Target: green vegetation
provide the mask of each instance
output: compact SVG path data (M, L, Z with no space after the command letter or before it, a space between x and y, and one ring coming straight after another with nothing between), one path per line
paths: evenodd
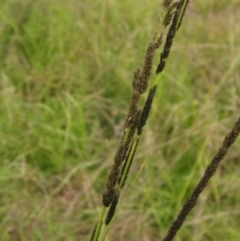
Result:
M101 205L101 196L104 189L107 175L111 169L113 157L121 136L130 98L132 73L136 67L142 64L146 47L157 26L161 7L155 1L99 1L76 1L44 0L34 1L0 0L0 155L0 240L23 241L62 241L88 240L99 215ZM182 27L177 34L170 57L159 82L149 121L144 130L125 190L122 196L108 235L109 240L123 241L128 240L160 240L203 173L206 167L239 116L240 102L240 48L240 5L238 0L218 1L197 0L190 2ZM176 241L191 240L198 241L239 240L240 212L240 188L239 141L237 141L223 162L175 239Z

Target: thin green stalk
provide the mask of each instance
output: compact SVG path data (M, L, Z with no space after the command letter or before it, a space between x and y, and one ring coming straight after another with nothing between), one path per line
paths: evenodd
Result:
M188 4L189 2L189 0L182 0L183 4L182 2L182 7L181 7L179 16L178 20L177 29L179 29L181 25L182 21L183 18Z
M123 170L120 181L119 186L121 187L119 188L123 188L124 184L128 174L131 164L132 164L132 160L133 160L136 149L137 148L140 136L137 135L134 139L132 144L127 158L124 164Z
M130 129L130 127L127 127L124 132L123 139L123 143L127 141L129 137Z
M91 241L98 241L99 236L101 231L102 223L102 221L105 215L106 209L105 205L102 209L101 214L100 214L98 222L95 230L94 231L93 237L92 237Z

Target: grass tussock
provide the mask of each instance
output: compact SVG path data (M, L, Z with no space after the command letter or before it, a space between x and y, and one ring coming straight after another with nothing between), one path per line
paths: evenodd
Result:
M19 2L15 0L1 1L0 20L0 147L1 158L0 167L0 240L57 240L88 240L101 207L101 197L107 176L111 169L115 149L121 137L131 93L131 75L136 66L141 66L146 46L155 30L160 8L155 2L137 1L73 1L64 3L58 0L29 1ZM138 147L128 180L108 235L108 240L161 240L172 222L220 146L224 138L239 117L239 94L240 38L239 34L240 6L238 1L198 1L190 2L183 24L177 34L164 71L161 75L149 118ZM197 204L176 237L175 241L188 240L239 240L239 217L240 213L239 182L239 147L238 139L202 194Z

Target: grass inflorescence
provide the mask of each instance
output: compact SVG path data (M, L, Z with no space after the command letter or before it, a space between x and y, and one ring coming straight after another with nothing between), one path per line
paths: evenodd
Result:
M187 0L180 0L178 1L163 1L163 9L161 17L160 25L155 34L153 40L148 44L144 60L144 64L141 68L137 68L134 72L132 82L132 93L124 133L114 158L114 163L107 180L106 189L103 193L102 204L103 202L103 211L96 226L93 231L91 241L105 240L109 227L111 221L114 216L120 196L121 190L124 186L129 173L141 134L149 116L157 87L157 81L150 89L146 100L143 109L139 108L138 106L141 95L145 93L148 87L152 71L155 52L161 45L166 31L166 36L164 45L156 71L157 75L161 74L166 65L166 61L169 56L176 33L179 29L189 1ZM186 202L176 219L172 224L163 240L170 241L173 239L185 220L188 214L195 205L198 198L210 179L216 171L218 166L230 147L235 141L239 134L240 130L240 122L238 121L231 131L226 137L221 147L207 168L205 174L195 188L191 196ZM105 213L109 206L108 210L105 218ZM103 222L104 217L106 222Z
M178 230L174 240L239 240L239 189L239 145L233 146L198 199L194 209L189 213L181 230L170 224L176 219L184 204L191 196L194 189L220 146L223 138L232 127L234 120L239 118L240 95L239 56L240 39L239 34L240 11L239 0L190 1L185 13L185 5L179 13L178 25L181 31L169 33L178 1L163 1L163 11L159 14L160 7L153 1L111 1L107 0L85 1L38 0L34 1L2 0L0 12L0 155L0 240L47 240L51 241L68 240L89 240L97 219L102 214L102 232L99 238L105 233L108 240L162 240L165 236L171 239L174 232ZM118 140L122 140L122 130L126 130L126 125L134 125L134 119L126 113L130 104L138 120L130 145L120 169L116 168L112 174L119 176L115 186L119 192L114 193L112 201L106 211L102 209L102 193L106 188L106 178L111 171ZM152 73L144 94L146 82L138 85L143 68L149 70L149 62L144 55L146 44L150 54L154 44L158 47L154 53ZM167 49L163 52L167 37L174 40L169 53ZM133 73L134 85L131 81L131 74L136 66L141 66ZM157 66L162 72L155 77ZM130 94L136 88L140 94ZM156 23L160 14L160 20L156 30ZM131 133L128 127L126 139ZM185 210L180 218L187 216ZM145 72L145 77L149 76L149 72Z

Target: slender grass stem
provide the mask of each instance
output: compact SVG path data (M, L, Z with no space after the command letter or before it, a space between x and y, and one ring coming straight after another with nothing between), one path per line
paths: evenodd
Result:
M189 0L183 0L182 6L180 10L178 21L177 25L177 29L179 29L181 25L184 14L185 14L186 8L189 2Z
M121 189L122 187L123 189L124 184L128 174L130 167L132 163L133 157L134 159L135 151L136 151L139 140L140 135L139 137L138 134L134 139L130 149L129 153L125 162L126 163L123 167L123 171L121 177L119 185Z
M126 142L128 140L130 131L130 127L127 127L124 132L123 138L123 142Z
M101 231L102 223L103 223L102 221L105 215L106 209L105 205L102 209L101 213L99 217L99 219L97 223L96 228L94 231L94 234L92 236L94 237L90 240L93 241L98 241L99 236Z

